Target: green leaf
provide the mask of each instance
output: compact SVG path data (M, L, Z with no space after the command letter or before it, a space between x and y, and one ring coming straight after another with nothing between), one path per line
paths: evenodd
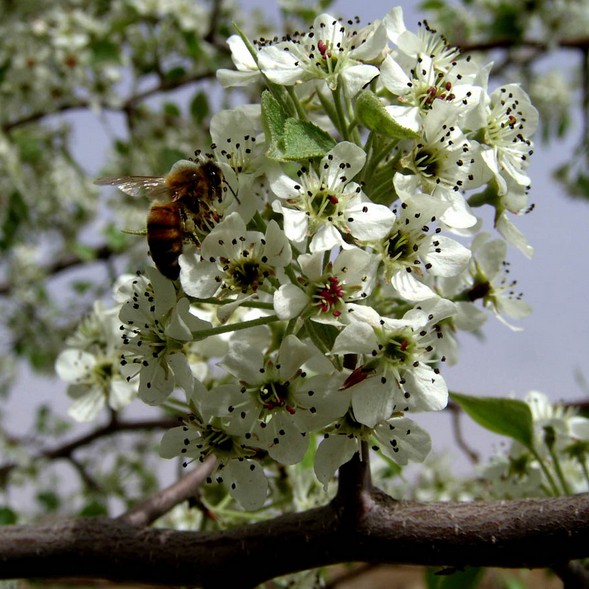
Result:
M70 244L69 248L71 252L78 256L79 259L84 262L90 262L96 259L96 250L91 246L85 244L77 243L73 243L75 244Z
M198 91L193 97L190 103L189 108L192 117L195 122L199 124L209 115L210 109L207 96L203 91Z
M129 240L128 239L127 234L114 224L110 223L104 231L104 234L108 245L113 251L118 252L123 251L127 245Z
M389 115L384 106L376 94L369 90L363 90L359 94L356 100L356 113L358 118L362 124L372 131L386 135L397 139L416 138L420 136L417 132L402 126L393 118Z
M262 119L268 145L267 156L271 159L279 161L297 161L324 156L336 143L331 135L309 121L304 121L293 117L289 117L279 102L268 90L262 94Z
M170 101L165 101L162 106L162 113L168 117L179 118L182 116L182 112L178 104Z
M0 507L0 525L13 525L17 523L18 519L17 513L11 509L6 507Z
M310 122L292 118L286 120L284 131L284 158L291 161L311 159L310 158L322 157L336 145L336 142L331 135L322 129Z
M187 76L187 72L185 67L179 65L171 68L168 71L164 72L164 80L169 83L173 83L178 82L183 79Z
M122 64L120 53L119 44L103 39L92 42L89 48L91 52L92 58L91 60L93 65L110 64Z
M80 510L79 515L83 517L89 517L108 516L108 510L106 506L101 502L97 500L92 500L88 503Z
M59 507L61 503L60 499L56 493L49 491L39 492L36 497L37 500L47 512L52 512L56 511Z
M29 208L19 191L13 191L8 198L7 209L4 214L4 220L0 228L0 251L5 251L11 248L18 234L21 227L29 218Z
M280 104L269 91L263 91L261 99L261 107L262 121L268 146L267 155L270 159L274 159L279 161L283 161L283 141L284 129L288 116L282 108Z
M522 401L504 398L474 397L450 392L451 399L455 402L478 424L492 432L512 438L530 449L533 445L533 422L532 415L529 405Z

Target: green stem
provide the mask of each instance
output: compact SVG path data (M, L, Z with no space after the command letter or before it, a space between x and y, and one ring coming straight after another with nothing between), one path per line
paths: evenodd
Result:
M225 325L211 328L194 332L195 339L198 341L214 335L232 332L262 325L270 324L274 322L281 321L276 315L270 315L272 316L263 317L256 319L235 324Z
M560 459L554 451L553 445L549 446L549 451L553 461L555 470L565 495L570 496L572 492L565 477L560 464Z
M292 104L297 114L299 119L304 120L308 120L308 117L306 111L302 105L295 91L294 86L287 86L286 88L288 96L289 96Z
M582 456L578 456L577 458L583 472L586 481L589 485L589 470L588 470L586 462Z
M530 447L529 450L538 462L549 484L553 496L560 496L561 494L560 490L548 468L544 461L534 447Z
M192 297L185 295L189 299L191 303L200 304L209 304L213 305L222 306L229 304L235 303L235 300L230 299L222 300L215 297L203 298L198 298ZM273 310L273 304L268 302L254 301L244 301L241 305L242 307L253 308L268 310Z

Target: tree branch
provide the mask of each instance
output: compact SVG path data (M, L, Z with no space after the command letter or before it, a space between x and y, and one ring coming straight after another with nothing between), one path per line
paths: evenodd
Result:
M150 524L182 502L196 495L200 486L211 473L215 465L215 456L209 456L199 467L172 485L136 505L128 511L117 518L121 522L137 526L145 526Z
M37 526L4 526L0 538L0 579L66 577L93 578L167 585L197 585L205 588L227 586L246 588L283 574L330 564L354 561L451 567L484 566L543 568L551 566L565 570L567 562L587 556L589 541L589 494L574 497L493 502L451 503L398 502L376 490L367 495L369 502L361 517L347 518L343 506L335 501L323 507L225 531L203 533L141 528L106 518L87 518Z

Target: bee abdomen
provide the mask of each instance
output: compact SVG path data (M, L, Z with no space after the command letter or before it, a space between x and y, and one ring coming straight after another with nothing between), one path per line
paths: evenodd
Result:
M159 270L163 275L172 280L176 280L179 276L180 269L178 259L182 252L183 238L182 220L177 206L173 203L166 204L153 204L147 219L147 239L152 259Z

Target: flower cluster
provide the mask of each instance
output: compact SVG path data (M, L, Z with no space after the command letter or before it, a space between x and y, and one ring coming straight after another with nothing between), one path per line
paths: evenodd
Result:
M436 31L424 25L416 35L405 28L400 8L365 27L321 14L310 29L279 40L253 42L238 34L228 39L236 71L220 70L218 78L226 86L265 84L260 103L219 112L211 120L212 155L222 173L225 207L173 200L165 240L147 231L151 247L168 248L157 264L178 255L179 279L171 282L152 268L119 290L122 372L131 383L138 379L138 397L151 404L164 404L180 388L185 392L187 416L162 439L162 456L183 456L186 463L217 456L216 478L245 509L259 509L267 499L266 471L269 464L313 463L317 479L326 486L343 463L366 445L398 464L425 460L431 445L429 434L407 415L421 411L439 411L446 406L449 390L439 368L447 359L456 361L455 332L480 327L488 310L499 317L523 318L529 310L504 276L507 241L529 256L531 248L511 218L528 210L526 169L538 116L523 90L514 84L487 92L489 66L481 67L449 46ZM482 207L492 207L497 239L482 232L484 222L475 212ZM206 236L195 216L207 208ZM202 369L202 359L217 359L208 369Z
M490 481L492 497L510 499L523 497L568 495L586 492L589 488L589 472L587 468L587 455L589 451L589 419L580 416L575 408L551 403L546 395L537 391L531 391L524 400L529 406L532 418L533 432L531 443L527 446L515 440L506 451L497 453L484 468L482 474L485 480Z

